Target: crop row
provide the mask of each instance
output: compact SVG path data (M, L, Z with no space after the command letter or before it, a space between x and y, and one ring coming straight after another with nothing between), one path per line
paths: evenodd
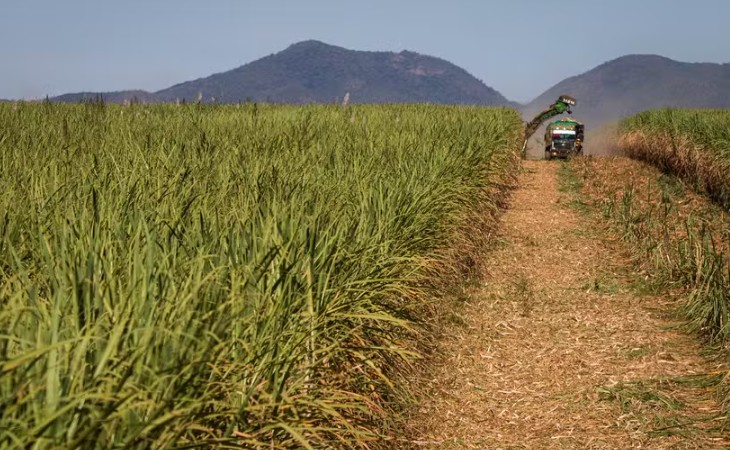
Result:
M705 193L726 208L730 208L730 110L705 110L665 109L647 111L624 120L621 124L621 137L619 145L628 156L645 161L664 171L680 177L696 189Z
M330 106L161 106L59 105L47 104L0 104L0 414L0 448L175 448L212 447L281 448L360 447L379 440L393 410L405 402L404 378L427 330L422 324L432 309L428 280L458 263L449 247L460 241L465 220L479 208L488 212L514 173L521 131L520 117L513 110L409 105L340 107Z
M698 192L706 194L725 210L730 207L730 112L722 110L683 110L668 109L643 112L621 122L619 146L629 157L647 162L662 171L678 178ZM727 241L730 231L722 219L722 226L713 228L705 225L706 219L687 217L684 227L687 231L684 238L677 239L676 256L689 261L672 270L692 291L685 309L689 319L696 329L716 343L723 345L730 343L730 270ZM726 214L719 210L715 215L721 220Z
M665 109L645 112L624 120L620 126L618 146L626 155L654 166L663 173L656 181L640 186L635 184L636 168L631 169L624 175L627 185L606 195L603 212L622 226L626 238L638 242L650 261L655 276L664 283L684 289L685 300L681 307L690 329L700 334L712 346L725 350L730 347L730 217L727 212L730 202L730 111ZM710 377L711 384L719 385L717 390L724 412L730 411L730 375L721 371ZM687 189L708 196L715 204L693 199L686 193Z

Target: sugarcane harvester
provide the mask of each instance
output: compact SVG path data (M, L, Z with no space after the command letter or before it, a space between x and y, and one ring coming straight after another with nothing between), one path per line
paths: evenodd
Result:
M523 157L525 156L528 140L546 120L565 113L572 114L571 107L576 105L576 100L572 97L568 95L561 95L557 101L548 108L540 113L531 121L525 125L525 131L524 142L522 152Z

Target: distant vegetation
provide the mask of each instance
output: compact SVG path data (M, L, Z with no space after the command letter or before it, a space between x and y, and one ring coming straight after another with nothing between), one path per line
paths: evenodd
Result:
M421 323L433 311L431 278L459 264L451 248L480 234L468 217L486 221L517 166L522 124L514 110L425 106L309 107L170 105L146 106L30 104L0 104L0 397L0 448L210 448L215 445L254 448L362 447L376 438L392 412L407 396L401 383L419 343L429 335Z

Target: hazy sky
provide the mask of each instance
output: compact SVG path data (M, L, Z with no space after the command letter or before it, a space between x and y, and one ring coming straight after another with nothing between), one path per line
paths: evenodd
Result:
M410 50L443 58L461 66L514 101L528 101L567 76L580 74L603 62L629 53L653 53L688 62L730 62L730 0L389 0L237 0L0 0L0 98L35 98L69 92L130 89L158 90L175 84L233 68L280 50L295 42L311 38L355 50Z

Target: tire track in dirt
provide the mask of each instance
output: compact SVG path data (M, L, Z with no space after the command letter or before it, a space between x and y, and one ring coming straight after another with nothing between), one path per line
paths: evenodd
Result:
M514 192L509 210L504 214L496 249L491 252L482 285L473 289L462 317L464 323L448 331L442 342L443 354L429 386L429 393L412 422L411 447L456 449L537 448L613 449L634 448L717 448L726 443L703 428L675 426L679 423L712 414L716 408L704 388L658 380L692 376L709 371L694 338L675 330L667 330L666 307L658 296L637 295L626 268L630 266L625 246L610 239L587 218L568 205L572 194L560 192L557 172L561 164L525 160L518 190Z

